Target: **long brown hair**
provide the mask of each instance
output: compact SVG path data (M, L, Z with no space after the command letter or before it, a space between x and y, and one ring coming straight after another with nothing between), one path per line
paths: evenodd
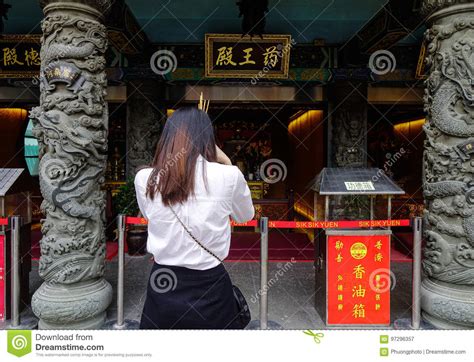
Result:
M151 166L153 170L148 179L146 194L152 199L160 192L163 204L167 206L185 202L189 196L194 195L195 179L195 170L198 156L202 155L208 162L216 162L216 146L212 123L209 117L205 112L193 107L185 107L175 111L167 120L157 146L155 155ZM203 164L203 173L204 181L207 188L205 169Z

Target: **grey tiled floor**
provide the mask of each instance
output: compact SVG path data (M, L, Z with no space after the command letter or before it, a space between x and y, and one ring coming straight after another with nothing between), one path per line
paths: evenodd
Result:
M270 287L268 294L268 320L277 322L285 329L322 329L327 328L315 308L315 296L320 292L319 287L315 287L315 275L313 264L309 262L286 263L282 262L269 262L268 278ZM126 256L125 297L125 303L124 307L126 319L139 320L145 299L147 281L152 262L151 255L135 257ZM260 285L260 267L259 263L250 262L226 263L226 267L234 283L240 287L250 306L253 319L258 319L259 312L258 293ZM392 270L396 277L396 286L391 295L391 320L410 317L411 287L411 263L392 263ZM105 278L112 284L114 292L114 299L108 310L108 319L116 319L116 280L117 262L114 260L106 264ZM35 263L30 278L30 290L33 291L40 285L41 281L37 273L37 263ZM318 277L318 286L323 282L322 277Z

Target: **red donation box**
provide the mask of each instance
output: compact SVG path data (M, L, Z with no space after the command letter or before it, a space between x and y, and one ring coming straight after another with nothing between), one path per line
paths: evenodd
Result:
M390 325L390 297L391 283L390 260L390 240L391 232L387 230L341 230L327 233L326 312L326 325Z

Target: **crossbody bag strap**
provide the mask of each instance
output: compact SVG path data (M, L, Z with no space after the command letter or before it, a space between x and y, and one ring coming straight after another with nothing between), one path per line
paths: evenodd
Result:
M170 205L169 207L170 209L178 221L183 227L184 229L191 238L203 249L208 253L215 258L221 263L223 262L220 258L206 247L200 242L194 236L189 230L184 223L183 223L174 210Z

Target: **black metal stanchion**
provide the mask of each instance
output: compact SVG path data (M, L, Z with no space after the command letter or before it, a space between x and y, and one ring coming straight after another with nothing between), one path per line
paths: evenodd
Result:
M11 290L11 319L1 323L1 329L36 329L39 321L34 317L30 315L20 315L21 286L20 273L20 232L22 220L20 216L14 216L10 218L11 252Z
M124 319L124 269L125 247L125 239L126 219L125 215L121 214L117 216L118 238L118 267L117 290L117 320L112 320L105 323L104 329L139 329L139 321Z

